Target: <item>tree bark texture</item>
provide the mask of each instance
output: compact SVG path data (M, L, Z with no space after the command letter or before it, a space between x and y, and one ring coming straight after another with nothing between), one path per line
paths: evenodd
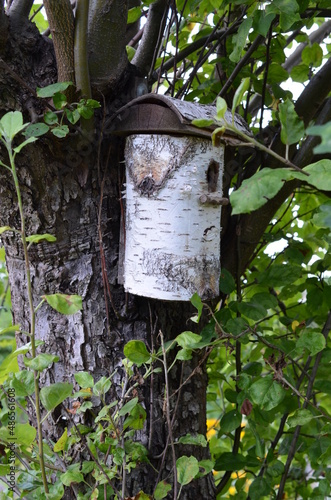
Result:
M117 374L113 378L115 398L120 391L124 373L122 366L123 347L129 340L138 339L158 348L160 344L157 332L162 331L166 341L188 329L194 329L194 323L186 323L193 312L190 304L170 303L140 298L127 294L117 280L118 272L120 228L124 213L121 197L124 180L123 154L124 140L116 138L103 137L100 128L92 140L87 140L75 129L64 139L58 139L50 134L25 148L17 158L17 169L21 187L28 234L52 233L57 238L56 242L33 245L29 250L35 307L43 294L57 293L80 294L83 299L83 311L71 316L62 316L45 304L37 312L37 337L45 342L40 350L58 355L61 360L41 376L41 385L62 381L74 382L73 373L83 370L90 372L97 381L102 375L109 376L117 369ZM18 109L24 112L26 121L30 121L26 109L30 108L30 117L40 113L43 107L30 90L55 82L56 68L52 45L29 25L18 42L7 45L5 61L13 73L3 72L0 77L1 110ZM177 366L170 372L170 395L176 391L170 402L174 439L189 433L206 433L206 376L204 363L197 357L181 367ZM159 479L167 478L173 467L169 445L164 463L160 457L166 445L168 433L164 408L164 380L161 374L142 384L138 391L139 402L147 409L147 423L138 438L148 448L151 462L156 468L162 468ZM22 248L16 234L8 232L3 235L12 296L13 321L22 326L17 336L18 347L27 342L29 327L25 270ZM9 174L3 168L0 172L0 224L20 228L14 187ZM157 474L151 466L142 465L127 478L127 495L135 495L141 490L151 494L156 484ZM195 498L211 499L215 497L212 477L208 476L184 486L181 498L189 500ZM56 441L68 425L68 414L58 406L44 425L45 437ZM199 459L207 458L208 452L205 448L181 447L177 453L189 455L193 454ZM106 292L102 272L107 276L110 295ZM110 116L114 110L110 101L106 108ZM80 460L85 452L77 451L76 461ZM5 162L3 150L0 154Z
M223 148L212 147L211 140L192 137L178 137L153 134L129 136L127 140L125 157L127 166L126 187L126 215L124 277L125 289L134 294L165 300L180 300L189 301L195 292L203 299L213 298L219 294L220 260L220 226L221 206L215 202L222 197Z

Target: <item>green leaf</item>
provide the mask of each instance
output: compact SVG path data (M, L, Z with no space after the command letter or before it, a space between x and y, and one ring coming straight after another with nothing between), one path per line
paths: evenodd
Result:
M44 234L39 235L37 234L28 236L26 239L27 242L32 243L38 243L41 241L45 240L49 242L54 242L56 241L56 237L50 234L46 233Z
M274 13L278 14L280 17L280 26L284 33L289 30L295 22L300 22L299 7L295 0L273 0L268 6L267 4L266 10L267 14Z
M20 330L20 326L19 324L15 324L8 327L4 328L0 330L0 335L1 335L14 332L15 333Z
M251 418L249 421L249 428L255 439L255 455L261 459L264 459L265 453L263 442L258 432L257 428L257 424Z
M232 116L234 120L234 115L237 107L242 101L243 96L248 89L249 89L250 83L250 78L248 77L242 80L234 95L232 107Z
M294 144L300 141L304 134L304 125L303 120L299 118L295 110L293 102L288 99L279 105L279 116L281 124L281 139L284 144L289 145Z
M0 441L3 440L9 442L13 442L13 438L15 438L15 445L29 446L35 441L36 437L36 429L27 423L23 424L16 421L14 428L7 428L4 426L0 428Z
M285 168L274 169L264 168L242 183L241 187L230 195L230 200L232 208L232 214L235 215L242 213L249 213L261 207L276 195L281 190L286 180L293 178L293 172Z
M176 360L179 360L184 361L192 359L192 349L181 349L177 352L176 356Z
M33 358L24 358L24 364L32 370L38 371L42 371L52 364L58 362L60 358L58 356L44 353L42 353Z
M264 497L270 494L271 490L271 486L264 477L258 477L254 479L249 488L249 495L251 499L252 500L259 500Z
M94 385L94 380L92 375L87 372L81 371L83 372L78 372L74 374L74 378L81 388L92 388Z
M220 291L226 294L229 294L235 290L236 286L235 280L234 279L232 275L227 270L223 268L221 271L220 282Z
M284 399L285 395L285 391L280 384L273 380L272 374L260 379L253 383L249 389L249 393L253 402L258 405L263 409L267 411L272 409L276 407Z
M275 460L277 461L271 462L269 465L268 463L267 474L270 476L274 478L278 477L282 475L284 471L284 464L279 460Z
M129 359L131 362L135 363L138 367L145 363L151 362L151 357L148 351L144 342L139 340L132 340L127 343L124 347L124 353L125 357Z
M203 476L208 474L213 470L215 462L213 460L205 459L207 460L203 460L199 461L199 475L196 477L203 477Z
M84 481L84 477L82 473L77 470L68 470L65 473L60 475L60 479L61 481L64 485L69 487L72 483L79 483Z
M311 66L317 67L321 65L322 64L323 56L323 51L319 44L318 43L314 43L311 45L307 45L303 50L301 55L303 63L309 66L313 65Z
M38 139L35 137L29 137L28 139L23 142L18 146L14 148L14 151L17 155L26 145L36 141Z
M28 126L24 133L25 137L39 137L45 134L49 131L50 127L44 123L36 123Z
M58 123L58 118L57 114L51 111L49 111L44 114L44 119L45 123L49 125L53 125Z
M136 50L132 47L127 45L126 47L126 51L129 63L130 62L131 62L134 56L135 56Z
M286 422L290 429L299 425L302 426L308 423L313 419L313 415L312 414L309 410L305 409L298 409L293 416L289 417Z
M12 230L14 229L9 226L1 226L0 229L0 235L7 231L14 231Z
M243 372L249 375L257 377L258 376L261 374L263 368L262 363L258 362L250 362L243 366Z
M274 14L267 14L265 10L258 10L254 12L253 21L253 28L255 32L265 37L267 36L270 27L273 20L275 19L276 15Z
M308 127L306 131L307 135L321 136L321 143L314 148L314 154L320 154L331 153L331 120L323 125L319 125Z
M216 108L217 112L216 116L217 120L221 120L220 121L224 120L225 114L227 110L227 105L226 100L220 97L217 97L216 104Z
M52 294L54 295L46 295L42 296L47 302L51 307L62 314L69 315L76 313L82 309L82 300L81 296L77 295Z
M163 480L159 483L158 483L156 488L154 492L154 499L157 500L161 500L166 497L169 491L171 491L172 487L170 484Z
M190 301L195 308L197 309L198 313L198 315L193 317L191 317L191 320L197 323L200 321L201 316L203 309L203 303L200 297L197 293L193 293L195 294L191 297Z
M230 60L235 63L238 63L241 58L243 50L246 44L250 29L251 29L253 21L253 17L247 17L240 25L237 34L233 36L233 43L234 47L232 52L229 57Z
M304 83L308 80L309 76L309 67L304 64L301 63L293 68L290 73L290 76L293 81L300 83Z
M119 416L123 416L131 412L134 407L138 404L138 397L136 397L132 399L121 408L118 413Z
M299 178L307 182L315 187L320 190L331 191L331 160L325 159L312 164L311 164L304 168L305 172L309 173L309 177L304 176L298 172L295 172L295 177Z
M206 447L208 443L204 435L200 434L194 435L188 434L186 435L181 437L178 441L180 443L188 445L194 445L199 446Z
M274 83L272 84L279 84L287 80L289 77L288 73L283 67L276 63L271 63L268 72L268 79Z
M62 110L67 104L67 99L64 93L58 92L59 93L55 93L53 97L53 101L54 107L58 110Z
M182 456L176 461L177 475L177 479L180 484L183 485L189 484L195 477L199 472L199 468L198 461L195 457L191 456L190 457L186 456Z
M217 471L237 471L243 469L246 465L246 459L243 455L239 454L234 454L230 452L227 452L220 455L216 460L214 468Z
M35 389L34 382L34 375L32 371L24 370L19 372L12 374L12 378L10 382L10 387L15 389L15 397L24 397L29 396L33 394Z
M241 425L242 417L241 413L237 410L232 410L228 412L222 417L222 418L220 422L220 431L223 433L228 433L233 431L239 427Z
M142 15L142 12L141 7L137 6L137 7L130 8L128 11L127 24L135 23Z
M326 341L324 336L321 332L311 331L308 330L301 333L299 338L296 343L296 348L304 348L308 350L312 356L313 356L324 349L326 345Z
M318 207L318 212L313 216L312 221L315 226L322 227L326 227L330 229L331 229L331 201L328 202L323 204Z
M80 116L79 112L75 109L74 110L70 110L66 108L65 111L67 118L70 123L75 124L80 120Z
M77 108L77 110L81 116L85 119L90 119L93 117L94 113L94 108L89 106L84 102L85 103L80 103Z
M55 453L56 452L63 451L65 448L66 444L68 440L68 430L66 427L65 430L62 435L54 445L53 449Z
M107 393L111 386L111 382L110 378L104 377L104 376L99 379L99 381L94 385L93 389L93 393L98 396L103 395Z
M125 420L123 424L123 430L127 429L129 427L135 430L138 430L143 429L146 418L146 411L138 402L131 410L129 415Z
M46 410L51 411L60 404L67 398L72 394L73 385L69 383L58 382L42 388L40 392L40 398L42 403Z
M214 120L210 119L195 119L191 122L194 126L202 128L207 127L208 127L214 123Z
M57 137L59 138L63 138L67 136L69 132L69 127L66 125L62 125L51 129L52 134Z
M19 370L17 361L17 357L20 355L25 354L31 350L31 342L30 342L17 349L6 357L2 362L0 366L0 383L7 379L9 373L19 372ZM38 340L36 342L36 347L43 344L43 342Z
M69 86L73 85L72 82L57 82L59 83L52 84L42 88L37 88L37 93L38 97L43 98L49 98L55 96L56 93L62 92L66 90Z
M182 348L187 349L194 349L194 345L199 343L202 339L202 337L190 331L185 331L176 337L176 341Z
M248 318L250 318L256 321L257 321L267 316L267 311L263 305L256 302L239 302L237 306L238 307L238 311L244 316Z
M0 121L0 137L2 136L7 140L5 141L11 142L16 135L28 126L29 123L23 124L23 116L21 112L17 111L10 111L3 116Z
M88 108L96 109L101 107L101 106L100 102L94 99L87 99L86 102L86 106L90 107Z
M226 126L220 126L222 127L217 127L212 133L212 145L215 147L219 147L220 141L219 139L223 136L226 131Z

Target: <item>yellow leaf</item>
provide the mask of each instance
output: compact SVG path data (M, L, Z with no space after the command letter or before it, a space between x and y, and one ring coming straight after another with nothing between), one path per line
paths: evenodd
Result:
M57 442L54 446L54 452L63 451L67 442L68 434L67 429L66 427L64 432Z

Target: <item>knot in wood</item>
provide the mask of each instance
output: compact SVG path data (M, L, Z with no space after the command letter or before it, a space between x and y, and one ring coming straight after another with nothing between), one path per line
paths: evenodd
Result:
M141 194L144 194L148 196L152 194L154 194L153 193L155 189L155 182L153 178L149 176L148 176L144 178L138 186L141 192Z

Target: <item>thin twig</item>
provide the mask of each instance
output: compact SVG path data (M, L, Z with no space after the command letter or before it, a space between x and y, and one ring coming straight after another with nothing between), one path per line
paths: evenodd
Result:
M295 455L297 441L300 434L301 426L297 426L294 432L293 438L291 442L290 448L285 466L284 472L281 479L279 487L277 496L277 500L283 499L283 494L289 471L292 461ZM306 394L302 408L305 409L309 404L316 408L310 401L313 391L313 387L314 383L317 373L319 364L321 360L323 353L322 349L316 356L308 386ZM327 319L322 332L325 339L327 338L331 329L331 310L328 315ZM331 418L324 414L318 407L318 411L322 413L329 421Z
M173 465L174 483L174 491L173 496L174 500L177 500L177 478L176 457L174 443L172 431L172 427L170 415L170 401L169 386L168 373L166 353L164 343L163 334L160 329L159 333L161 341L162 352L163 356L164 374L165 378L166 404L166 416L168 428L168 433L170 441L171 450L172 450Z

